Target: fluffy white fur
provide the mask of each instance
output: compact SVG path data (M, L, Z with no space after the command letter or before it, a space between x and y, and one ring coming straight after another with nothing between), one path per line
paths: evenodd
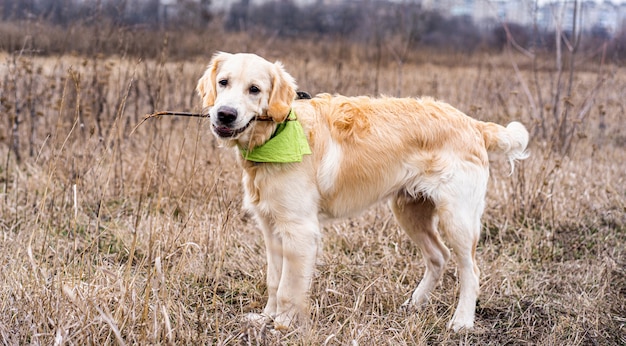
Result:
M443 274L450 252L442 240L442 235L456 255L460 292L457 308L448 326L455 331L473 327L476 301L479 291L479 271L475 258L489 173L487 152L504 153L511 162L527 157L528 132L522 124L513 122L506 126L474 120L448 104L428 98L380 98L335 96L321 94L310 100L295 100L296 83L279 62L272 63L256 55L219 53L213 57L206 72L199 81L197 89L210 115L212 132L227 146L251 149L267 141L292 108L303 126L313 153L304 157L301 163L275 164L245 162L238 150L234 151L243 170L244 204L254 215L263 234L267 251L267 288L269 295L263 317L272 318L277 329L289 327L298 317L305 316L310 285L320 241L320 222L355 215L377 202L388 200L399 224L421 249L426 268L424 276L405 305L415 307L425 304ZM274 121L257 121L258 116L271 117Z

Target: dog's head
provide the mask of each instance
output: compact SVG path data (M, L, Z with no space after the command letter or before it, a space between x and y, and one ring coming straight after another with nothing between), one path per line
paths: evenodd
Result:
M249 142L254 128L263 132L270 132L274 125L285 120L289 113L292 102L296 95L296 85L294 79L284 70L283 65L279 62L272 63L254 54L232 54L220 52L214 55L206 71L198 82L197 89L203 103L203 107L209 108L209 113L212 131L219 139L243 142ZM269 117L274 121L267 124L254 124L257 116Z

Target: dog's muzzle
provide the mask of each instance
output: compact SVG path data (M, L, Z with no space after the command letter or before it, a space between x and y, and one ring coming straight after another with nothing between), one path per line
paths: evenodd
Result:
M238 117L238 113L236 109L231 107L226 106L222 106L218 108L216 115L216 121L213 125L214 132L221 138L231 138L241 133L247 129L251 122L251 121L247 123L240 128L232 128L232 126L236 121Z

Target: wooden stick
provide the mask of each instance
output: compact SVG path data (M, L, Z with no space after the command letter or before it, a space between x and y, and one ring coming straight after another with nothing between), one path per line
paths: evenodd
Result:
M165 111L161 111L153 114L148 115L147 117L156 117L165 115L174 116L199 117L209 117L209 114L194 113L188 112L179 112Z
M148 114L144 116L144 117L133 129L130 134L132 135L137 129L140 126L147 120L154 117L158 117L166 115L169 116L175 116L198 117L204 117L208 118L209 114L194 113L188 112L179 112L165 111L161 111L152 114Z
M209 114L185 112L161 111L150 114L145 115L143 119L134 127L130 134L132 135L140 125L141 125L147 120L151 118L158 117L166 115L169 116L176 116L195 117L210 118ZM274 119L268 116L259 116L254 117L254 120L259 121L274 121Z

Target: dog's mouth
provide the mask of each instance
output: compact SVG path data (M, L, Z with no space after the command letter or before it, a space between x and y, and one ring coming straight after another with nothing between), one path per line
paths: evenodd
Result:
M216 134L221 138L232 138L240 134L248 128L252 122L252 120L251 120L242 127L240 128L234 129L230 127L221 125L217 125L213 124L213 129Z

